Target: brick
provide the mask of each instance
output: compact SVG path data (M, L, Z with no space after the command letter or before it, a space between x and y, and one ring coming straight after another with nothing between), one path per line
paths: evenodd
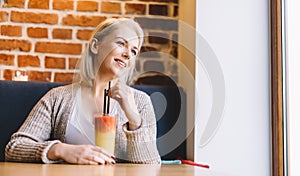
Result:
M69 83L73 82L74 73L55 73L54 82L65 82Z
M49 0L29 0L28 7L30 8L45 9L49 9Z
M178 43L178 34L176 33L177 34L173 34L172 37L172 42Z
M13 71L11 70L6 69L6 71L5 69L3 75L4 79L5 80L12 80Z
M31 48L31 43L27 41L23 40L18 40L4 39L0 39L0 50L18 50L20 51L29 52Z
M61 57L54 57L46 56L45 59L45 68L50 68L65 69L66 67L66 62L65 58Z
M146 52L155 51L159 51L157 49L151 46L142 46L141 48L141 52Z
M0 65L14 65L14 55L0 54Z
M68 68L71 69L78 69L77 63L78 65L80 60L81 59L75 58L69 58L69 64Z
M1 34L1 35L8 36L13 36L18 37L22 36L22 27L20 26L4 25L2 25L0 30Z
M18 67L25 67L29 66L34 67L40 67L40 60L38 56L26 55L19 55L18 58Z
M56 39L72 39L72 29L53 29L52 34L53 38Z
M177 85L175 81L174 83L174 76L171 76L171 77L163 73L162 73L155 71L150 71L143 74L142 74L138 77L137 78L135 84L142 85L156 85L172 87L177 88Z
M94 11L98 11L98 2L94 1L78 1L77 4L77 11L92 11L90 12Z
M62 21L63 21L63 25L76 26L90 26L94 27L98 25L98 24L106 19L106 17L98 16L80 16L68 15L64 17Z
M76 35L78 39L83 40L89 40L93 32L93 30L78 30Z
M3 11L0 11L0 22L3 22L8 20L8 13Z
M29 71L27 72L28 74L28 79L31 81L37 81L50 82L51 80L51 72L34 71Z
M5 6L6 7L17 7L21 8L24 7L25 1L26 0L7 0Z
M173 17L178 17L178 6L174 6L173 13Z
M142 46L140 54L141 57L150 57L155 58L160 57L158 50L158 49L155 48L151 46Z
M81 44L73 43L66 43L48 42L37 42L35 48L35 52L48 53L66 54L81 54L82 45Z
M101 12L104 13L108 13L121 14L121 5L120 3L112 2L102 2L101 5Z
M164 65L162 61L150 60L146 60L144 63L144 71L154 71L164 73L165 70Z
M169 68L171 73L178 73L178 65L176 64L172 64L170 68Z
M40 13L26 12L22 12L12 11L11 14L11 21L13 22L30 23L38 23L53 24L57 24L58 20L58 16L57 14L47 13Z
M142 15L146 13L146 5L144 4L138 4L130 3L126 3L125 6L125 13L128 14L137 14Z
M176 42L172 42L172 44L170 54L176 58L178 57L178 44Z
M141 17L138 17L134 19L140 24L142 28L147 29L165 30L170 31L178 31L178 20L170 19L157 19Z
M30 27L28 28L27 29L27 35L32 38L48 38L48 29L46 28L42 28L36 27L38 28Z
M166 5L156 5L150 4L149 9L149 14L152 15L168 16L168 6Z
M170 40L169 41L169 37L168 35L164 33L154 32L150 32L148 38L149 43L164 44L168 44Z
M58 10L73 10L73 5L74 7L73 2L75 1L71 0L53 0L53 9Z

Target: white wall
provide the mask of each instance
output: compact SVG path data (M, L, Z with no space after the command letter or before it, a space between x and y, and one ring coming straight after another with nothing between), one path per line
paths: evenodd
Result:
M200 109L196 113L195 144L195 161L202 163L206 163L212 166L210 170L233 176L265 176L270 175L270 128L269 121L270 117L269 108L270 99L269 94L269 56L268 52L269 48L268 20L269 16L268 11L268 0L197 0L197 9L196 28L198 32L197 43L196 88L198 95L196 99L196 109ZM215 72L208 71L206 67L201 60L204 57L213 57L204 59L214 59L214 54L219 62L223 73L225 86L225 107L221 122L217 127L217 131L204 146L199 143L204 133L204 128L209 117L209 112L214 103L213 90L222 88L222 86L216 88L210 78L219 74L218 70ZM206 53L203 42L207 42L214 53Z
M300 123L300 113L299 109L300 99L300 83L299 79L300 69L299 71L300 65L300 52L299 48L300 44L300 26L299 22L300 14L300 4L299 0L290 0L286 1L287 9L286 13L287 17L286 21L287 23L287 57L288 69L287 73L288 85L288 121L289 128L288 132L289 136L289 148L288 146L289 152L289 172L288 170L290 176L300 176L300 170L299 166L300 160L300 149L299 151L300 145L299 139L300 129L299 127Z

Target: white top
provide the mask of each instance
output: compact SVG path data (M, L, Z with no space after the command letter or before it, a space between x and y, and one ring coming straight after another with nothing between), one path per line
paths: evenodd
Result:
M87 108L91 106L83 106L82 102L81 89L82 88L80 88L75 96L74 107L71 114L71 118L69 119L66 131L66 143L73 144L90 144L95 145L95 132L94 127L95 129L94 120L94 114L90 113L93 112ZM115 111L114 112L115 108L112 108L111 113L109 113L113 115Z
M94 126L93 115L89 112L91 111L84 111L87 113L83 113L83 109L81 95L81 88L80 88L76 95L74 103L73 110L71 114L71 117L68 123L66 131L66 143L73 144L90 144L94 145L95 143L95 135Z

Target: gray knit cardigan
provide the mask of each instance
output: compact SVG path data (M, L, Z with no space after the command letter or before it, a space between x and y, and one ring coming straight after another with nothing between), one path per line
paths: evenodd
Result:
M65 138L66 128L71 115L72 109L74 106L74 99L76 91L81 87L80 82L51 89L48 93L44 95L34 107L23 124L17 132L13 134L5 150L5 156L7 161L32 162L55 163L62 161L52 161L47 158L47 153L51 146L57 143L65 142ZM140 127L133 131L128 131L128 121L123 111L120 106L116 106L117 110L117 126L116 139L115 154L117 162L144 163L158 164L161 162L156 143L156 121L154 112L150 97L145 93L133 88L135 101L137 103L137 107L142 119L142 123Z

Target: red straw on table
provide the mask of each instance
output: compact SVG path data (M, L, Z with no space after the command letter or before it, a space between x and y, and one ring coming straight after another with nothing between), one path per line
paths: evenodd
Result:
M197 166L209 169L209 165L202 164L196 163L190 160L184 160L180 158L177 159L180 160L182 164L186 164L190 165Z

